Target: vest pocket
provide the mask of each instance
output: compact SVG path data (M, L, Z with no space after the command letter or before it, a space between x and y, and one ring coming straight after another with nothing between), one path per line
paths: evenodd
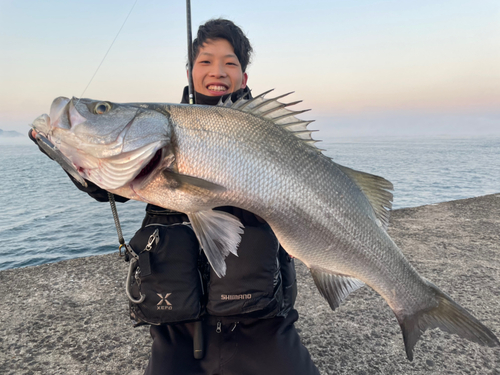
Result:
M282 307L283 301L283 289L278 256L279 244L273 232L267 224L256 226L245 226L237 257L231 254L226 258L227 272L225 277L219 278L211 269L210 274L210 281L208 285L208 293L207 312L212 315L219 316L242 316L250 318L267 318L276 316Z
M129 288L132 299L139 303L129 302L131 319L135 321L136 325L174 323L198 319L202 310L203 283L198 267L200 252L199 244L194 233L189 224L180 223L171 225L151 224L140 229L130 241L130 245L139 258L132 266Z

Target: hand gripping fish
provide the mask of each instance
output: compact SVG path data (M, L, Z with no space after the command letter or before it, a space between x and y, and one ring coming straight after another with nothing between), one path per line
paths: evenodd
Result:
M282 96L266 100L265 93L251 100L227 101L216 106L146 103L119 104L103 101L61 97L54 100L49 115L42 115L33 122L34 129L48 139L67 160L76 173L112 193L186 213L214 271L221 277L226 274L225 258L231 253L236 254L243 227L237 218L212 208L230 205L253 212L269 223L280 242L287 252L307 265L320 292L334 310L353 291L366 284L382 296L393 310L402 329L408 359L412 360L414 347L424 330L437 327L482 345L500 346L500 342L491 331L434 285L418 274L386 232L392 200L392 184L383 178L350 169L335 163L316 148L307 128L308 122L295 117L298 113L285 108L293 103L284 104L278 101Z

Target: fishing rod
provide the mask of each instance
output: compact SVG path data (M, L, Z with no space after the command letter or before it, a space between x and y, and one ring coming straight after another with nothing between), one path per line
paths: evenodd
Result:
M192 37L191 14L191 7L190 0L186 0L186 15L187 37L188 61L188 96L190 105L195 104L194 91L194 86L192 73L193 61L193 46ZM201 320L194 321L193 348L193 354L195 359L202 359L204 356L203 339L202 324Z
M195 104L194 91L194 86L192 74L193 60L193 50L192 37L191 14L191 9L190 0L186 0L186 8L187 30L187 38L188 60L188 92L189 104Z

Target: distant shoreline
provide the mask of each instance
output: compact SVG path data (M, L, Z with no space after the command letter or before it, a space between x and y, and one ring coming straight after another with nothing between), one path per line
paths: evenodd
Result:
M26 145L33 144L31 140L27 137L29 136L23 137L22 136L16 137L4 137L0 136L0 145Z
M27 137L27 132L24 134L14 130L5 131L5 130L0 129L0 145L19 145L26 144L30 141L28 135Z
M23 136L23 134L17 131L13 130L6 131L1 129L0 130L0 137L19 137Z

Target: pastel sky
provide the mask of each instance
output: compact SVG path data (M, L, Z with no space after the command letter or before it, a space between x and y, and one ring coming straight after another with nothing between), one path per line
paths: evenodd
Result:
M293 0L211 1L191 0L193 33L202 22L215 17L227 17L241 26L253 44L255 54L248 70L250 86L255 94L274 87L276 95L294 91L289 101L304 100L296 109L312 108L303 118L317 120L313 125L325 137L375 135L500 135L500 0L409 0L379 1L372 0L340 1ZM59 96L80 97L136 0L58 1L0 0L0 129L26 132L33 119L49 110L52 100ZM186 79L186 30L185 1L165 1L139 0L84 97L119 102L178 102Z

